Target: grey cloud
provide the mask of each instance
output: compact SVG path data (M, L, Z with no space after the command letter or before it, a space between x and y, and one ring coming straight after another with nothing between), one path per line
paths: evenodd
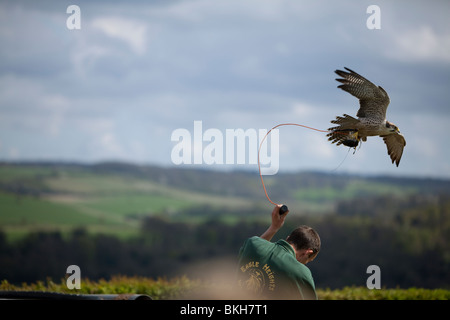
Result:
M448 136L444 128L450 117L448 109L450 65L447 50L450 27L446 14L450 6L447 2L379 1L382 15L382 30L367 30L366 25L368 3L321 1L219 1L187 0L180 1L80 1L82 29L71 31L65 27L67 1L7 1L0 3L0 77L0 143L0 159L8 159L13 155L28 158L66 158L83 161L118 157L126 160L170 165L171 131L179 127L191 128L194 120L203 120L205 128L269 128L281 122L296 122L326 129L334 117L343 113L355 114L358 107L357 99L336 88L334 69L348 66L387 90L392 98L387 117L398 125L407 138L407 146L400 168L392 168L382 142L369 141L340 168L362 173L369 162L373 173L450 175L445 159L450 155L445 147ZM331 168L346 155L347 150L327 145L325 137L293 128L284 128L280 133L283 156L280 169ZM427 123L437 123L428 134L422 135L417 131L420 119ZM421 155L421 145L429 152Z

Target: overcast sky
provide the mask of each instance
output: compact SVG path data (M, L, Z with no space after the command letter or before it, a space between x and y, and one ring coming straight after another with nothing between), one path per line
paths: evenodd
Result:
M392 164L382 138L371 137L354 154L347 147L331 145L323 133L297 127L281 127L279 133L279 172L295 170L322 170L330 172L450 177L450 105L450 1L325 1L273 0L203 0L161 1L0 1L0 160L46 160L92 162L118 160L141 164L173 165L171 154L176 142L170 140L175 129L183 128L194 134L194 121L202 121L203 132L212 127L225 136L226 129L269 129L280 123L297 123L325 130L331 126L330 120L345 113L355 116L359 105L356 99L336 86L334 70L349 67L385 89L392 98L386 118L397 125L407 142L399 168ZM366 10L373 3L380 8L380 29L368 29L366 22L372 16ZM67 9L72 3L80 7L80 29L69 29L66 23L74 21ZM256 165L204 165L212 169L257 169Z

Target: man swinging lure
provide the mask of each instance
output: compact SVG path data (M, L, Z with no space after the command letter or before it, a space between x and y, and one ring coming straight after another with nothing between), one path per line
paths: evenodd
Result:
M320 250L321 243L317 232L309 226L300 226L292 231L286 240L279 240L274 243L270 241L282 226L289 211L280 214L281 205L276 205L272 212L272 222L268 229L260 236L251 237L245 241L239 253L238 286L242 291L246 293L249 299L317 299L314 282L311 272L306 264L314 260Z

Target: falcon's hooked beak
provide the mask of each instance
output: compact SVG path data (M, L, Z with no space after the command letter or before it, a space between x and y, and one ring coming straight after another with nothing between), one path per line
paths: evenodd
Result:
M400 131L398 127L392 123L388 121L386 121L386 127L390 129L393 132L400 133Z

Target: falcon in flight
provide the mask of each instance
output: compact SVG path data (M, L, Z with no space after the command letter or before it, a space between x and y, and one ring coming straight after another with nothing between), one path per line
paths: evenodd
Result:
M356 115L357 119L346 114L342 116L337 116L331 123L338 125L328 129L329 133L327 135L332 143L341 144L356 149L360 141L366 141L368 136L378 136L382 137L387 147L388 154L394 164L394 161L398 168L406 142L403 136L396 125L386 120L386 111L390 101L388 94L381 86L377 86L357 73L345 67L348 72L340 70L334 72L343 78L335 79L341 83L338 87L359 99L360 107Z

